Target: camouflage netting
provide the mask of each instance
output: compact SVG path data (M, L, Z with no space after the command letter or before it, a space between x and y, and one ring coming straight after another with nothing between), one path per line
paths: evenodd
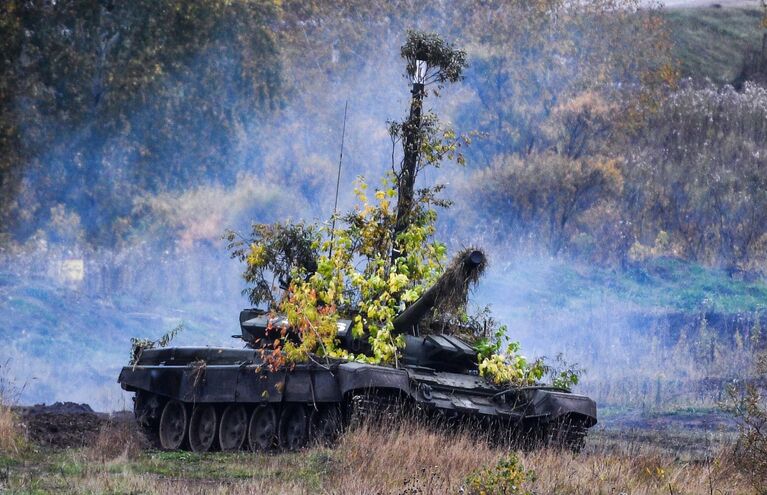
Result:
M460 321L465 314L470 290L475 286L482 276L487 266L487 259L483 251L473 247L467 247L457 253L435 285L437 292L434 314L440 317L434 321L442 326L441 330L450 332L451 328L455 323ZM467 258L471 256L477 257L478 252L481 260L477 266L466 262Z

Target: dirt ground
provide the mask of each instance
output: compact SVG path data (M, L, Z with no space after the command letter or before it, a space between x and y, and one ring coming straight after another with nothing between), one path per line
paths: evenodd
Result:
M15 408L24 431L28 439L39 445L63 448L70 447L82 447L92 443L101 428L108 420L108 416L94 412L89 405L69 402L58 402L50 405L40 404L32 406Z

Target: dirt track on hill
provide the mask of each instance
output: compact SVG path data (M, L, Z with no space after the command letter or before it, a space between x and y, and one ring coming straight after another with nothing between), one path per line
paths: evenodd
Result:
M666 0L662 2L666 8L689 8L712 7L716 6L721 7L752 7L756 8L760 6L759 0Z

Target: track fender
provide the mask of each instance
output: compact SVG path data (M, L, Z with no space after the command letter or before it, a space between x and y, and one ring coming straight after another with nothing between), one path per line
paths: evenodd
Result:
M338 378L341 392L344 396L349 392L355 390L384 389L397 390L409 396L413 396L407 372L403 370L381 366L375 366L358 363L344 363L339 366L338 373Z
M533 414L537 416L548 416L552 421L564 416L574 416L583 418L587 427L591 427L597 423L597 412L596 403L590 398L580 395L556 391L539 389L532 391L531 403L533 407Z

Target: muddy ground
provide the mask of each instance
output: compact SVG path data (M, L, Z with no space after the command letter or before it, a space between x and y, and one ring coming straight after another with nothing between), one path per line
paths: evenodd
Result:
M50 405L42 404L14 408L27 438L36 444L60 448L75 447L83 447L92 443L103 426L115 422L132 420L132 414L127 412L113 414L97 413L89 405L70 402L57 402Z

